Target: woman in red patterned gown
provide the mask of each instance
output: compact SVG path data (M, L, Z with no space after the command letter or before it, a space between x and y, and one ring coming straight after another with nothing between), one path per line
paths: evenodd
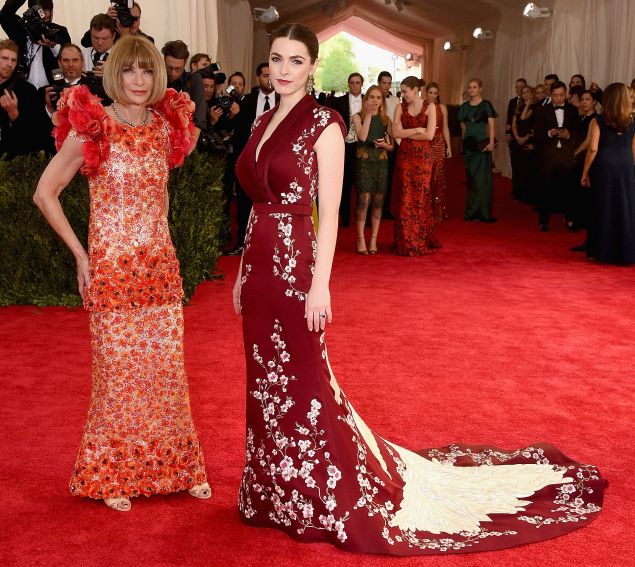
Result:
M85 86L66 89L58 104L55 135L58 152L41 177L34 199L39 208L76 257L79 289L86 309L90 311L93 383L88 417L70 486L72 494L104 500L107 506L122 512L130 509L130 497L186 490L199 499L211 497L203 457L191 416L183 355L182 283L167 221L167 184L169 169L180 165L193 146L192 103L187 96L168 89L165 65L154 45L142 38L128 37L115 44L105 68L104 87L115 103L106 110ZM90 196L89 251L84 250L64 215L58 196L78 170L89 178Z
M409 75L401 83L402 103L395 110L393 125L393 136L401 139L393 180L393 192L398 203L394 228L396 254L408 256L418 256L430 253L440 246L434 234L434 225L431 194L432 156L432 147L431 143L436 127L436 106L421 98L420 93L421 80Z
M447 107L439 101L439 85L435 82L429 82L426 87L426 94L428 102L436 106L436 127L432 143L432 154L431 195L434 222L440 222L447 218L447 205L446 186L445 165L446 159L452 158L451 145L451 140L449 131Z
M344 153L344 126L336 113L319 105L305 93L318 56L318 40L308 28L291 23L273 33L269 64L271 80L281 102L254 122L253 134L237 162L237 176L254 203L233 299L236 313L242 313L247 372L246 460L239 496L240 517L250 525L278 528L304 542L329 541L350 551L410 555L439 554L497 549L554 537L590 522L600 510L604 482L595 467L574 462L549 445L537 445L513 451L457 445L413 453L374 434L355 411L331 372L323 328L331 319L329 280L335 245ZM311 217L311 206L319 193L320 229L316 238Z

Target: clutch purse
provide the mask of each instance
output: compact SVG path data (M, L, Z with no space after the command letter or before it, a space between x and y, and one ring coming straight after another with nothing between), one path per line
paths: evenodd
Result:
M484 152L487 147L489 144L489 138L487 138L477 142L477 146L479 150L479 151ZM498 147L498 142L495 138L494 143L494 148Z

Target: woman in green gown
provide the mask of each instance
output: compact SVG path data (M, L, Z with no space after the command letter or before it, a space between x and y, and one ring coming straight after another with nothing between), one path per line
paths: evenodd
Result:
M492 204L492 154L495 142L494 126L497 115L492 103L482 98L482 81L478 79L471 79L468 84L468 90L469 100L463 103L459 110L457 118L461 125L463 136L463 156L466 169L468 190L464 220L469 221L496 222L491 214Z
M358 191L358 199L356 220L357 234L357 252L364 255L377 253L377 239L382 213L383 203L388 187L388 151L392 151L394 147L391 135L391 121L386 112L387 107L384 95L379 86L371 86L365 94L361 112L354 115L352 119L358 140L356 171L356 184ZM369 205L372 209L371 216L371 235L368 250L366 246L364 231Z

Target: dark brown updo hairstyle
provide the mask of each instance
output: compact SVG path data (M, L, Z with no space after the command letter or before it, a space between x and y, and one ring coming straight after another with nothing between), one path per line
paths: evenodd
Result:
M401 85L408 87L410 90L415 88L419 89L426 85L424 81L414 76L407 76L401 81Z
M438 92L437 100L437 104L441 104L440 88L438 83L433 81L426 85L426 94L431 88L436 88Z
M290 23L282 26L273 31L270 37L271 45L275 39L284 38L301 42L305 45L310 55L311 63L313 63L317 60L319 52L319 42L314 32L309 28L303 25L294 23Z

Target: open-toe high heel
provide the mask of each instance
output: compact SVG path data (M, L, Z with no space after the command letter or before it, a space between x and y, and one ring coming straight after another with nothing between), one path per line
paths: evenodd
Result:
M361 255L368 255L369 253L368 249L366 248L366 244L365 239L363 236L357 238L357 253ZM360 246L360 243L363 244L363 247Z
M126 498L108 498L104 500L104 503L110 508L121 512L125 512L131 510L131 502Z
M378 251L377 246L377 236L371 236L370 239L369 244L369 248L368 250L369 254L373 255L377 254ZM373 247L373 240L375 245Z
M212 494L212 490L208 483L203 483L205 484L198 485L188 489L190 495L196 498L203 499L207 499L211 498Z

